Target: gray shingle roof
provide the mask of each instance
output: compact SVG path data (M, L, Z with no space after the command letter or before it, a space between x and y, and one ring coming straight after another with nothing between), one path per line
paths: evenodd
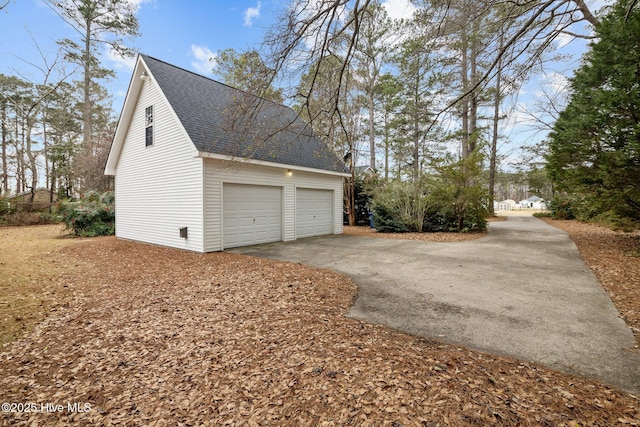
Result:
M145 63L177 115L198 151L257 160L343 173L347 171L343 163L329 147L313 134L310 127L290 108L268 101L202 76L145 55L141 55Z

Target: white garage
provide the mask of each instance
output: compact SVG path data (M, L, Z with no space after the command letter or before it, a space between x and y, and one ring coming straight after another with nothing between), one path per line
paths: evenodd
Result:
M146 55L139 55L104 172L115 177L116 237L200 252L218 251L241 246L281 241L287 242L304 237L342 233L343 178L351 176L342 159L345 153L336 153L312 133L310 128L293 109L261 100L249 94Z
M236 184L224 183L223 188L223 239L225 248L230 248L255 244L274 242L282 240L282 187Z
M296 238L333 234L334 190L298 188L296 188L296 218L295 222L296 230Z

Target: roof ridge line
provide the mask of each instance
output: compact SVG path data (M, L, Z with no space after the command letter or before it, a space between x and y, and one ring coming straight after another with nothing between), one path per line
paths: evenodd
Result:
M291 107L268 99L254 94L243 89L238 88L217 80L179 66L172 64L168 62L149 55L143 53L139 53L140 56L148 58L162 63L166 65L191 74L198 77L205 79L218 84L253 97L262 101L265 101L280 107L283 107L291 110L296 113L297 117L301 115Z

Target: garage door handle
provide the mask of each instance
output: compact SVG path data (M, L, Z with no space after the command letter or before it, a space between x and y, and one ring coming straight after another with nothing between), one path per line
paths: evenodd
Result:
M256 219L254 217L253 222L255 224Z

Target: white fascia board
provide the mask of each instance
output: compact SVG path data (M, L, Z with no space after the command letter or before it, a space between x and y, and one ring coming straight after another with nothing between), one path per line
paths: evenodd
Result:
M345 177L350 177L351 174L343 172L338 172L312 168L273 162L257 160L246 158L232 156L212 153L199 151L198 153L198 157L229 161L240 163L273 167L281 169L288 169L307 172L331 175Z
M105 168L105 175L115 175L118 161L137 103L143 84L153 84L158 88L165 103L171 110L172 115L179 125L184 136L192 145L194 152L198 152L197 151L189 136L174 110L153 76L144 62L143 58L139 54L136 64L125 100L123 108L116 130ZM146 72L145 79L140 77Z
M117 125L104 172L105 175L115 175L117 165L125 138L129 128L133 114L142 85L142 81L140 77L144 72L148 72L144 66L139 55L136 63L127 92L120 116Z

